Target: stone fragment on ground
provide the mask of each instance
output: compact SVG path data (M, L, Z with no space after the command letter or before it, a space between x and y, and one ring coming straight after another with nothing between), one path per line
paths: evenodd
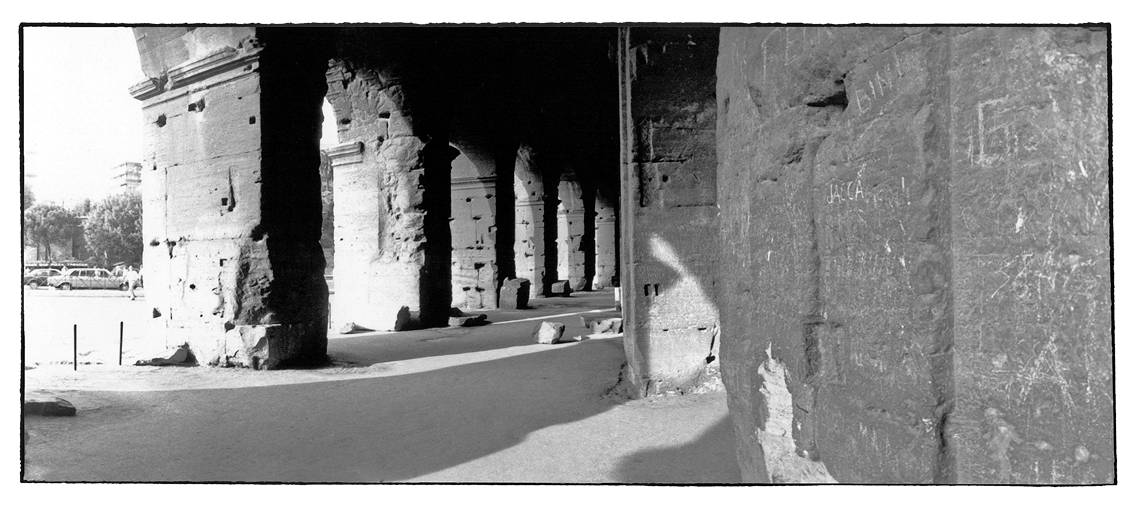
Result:
M187 344L183 344L168 358L163 358L159 357L146 360L139 360L133 365L140 366L173 366L188 367L197 365L196 359Z
M457 316L449 317L448 322L448 327L471 327L485 325L490 323L487 319L487 315L483 314L479 314L477 315Z
M499 293L499 309L528 309L529 301L530 284L529 280L518 278L513 278L504 281Z
M623 332L623 325L622 318L613 317L596 319L583 316L582 318L583 327L587 328L591 334L617 334Z
M25 397L23 404L23 412L25 415L38 416L75 416L77 411L71 403L64 399L46 394L28 393Z
M565 328L563 323L544 321L539 324L534 333L535 342L539 344L556 344L563 335Z
M551 283L551 295L554 296L569 297L573 291L570 282L567 280L559 280Z
M354 322L349 322L342 325L338 329L338 334L349 334L361 332L366 332L372 330L365 327L360 326Z

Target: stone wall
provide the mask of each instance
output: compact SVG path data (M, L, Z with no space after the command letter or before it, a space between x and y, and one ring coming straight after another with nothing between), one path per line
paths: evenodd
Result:
M497 222L496 176L494 160L484 158L476 148L469 146L453 161L451 181L451 221L452 247L451 261L452 289L452 305L468 309L492 309L497 307L497 287L499 276L497 252L498 227Z
M592 226L587 221L591 212L587 206L592 203L584 199L583 186L572 174L563 174L558 184L558 203L556 217L557 250L558 254L557 273L559 280L567 280L574 291L588 290L592 288L587 275L587 248L588 240L586 236L587 227Z
M145 81L132 87L131 93L142 102L149 140L143 171L144 263L148 302L153 306L152 334L165 337L168 347L188 343L199 362L271 367L324 360L328 293L323 278L324 261L319 243L321 218L319 160L320 99L324 94L323 70L327 57L319 30L302 33L278 28L135 28Z
M387 38L378 36L379 32L349 30L340 32L338 58L327 71L328 99L337 114L339 140L360 153L351 157L352 167L334 178L339 193L355 193L354 203L340 215L344 222L335 227L345 233L337 238L337 268L337 293L334 310L337 326L352 324L374 329L398 330L417 325L444 325L451 302L450 162L460 152L447 144L446 104L434 86L430 69L409 63L431 57L415 47L423 35L405 31L384 32ZM374 46L381 40L393 44L387 53Z
M749 480L931 483L1100 483L1114 481L1112 375L1109 292L1105 33L1098 30L1051 28L774 28L723 28L717 70L718 201L721 209L718 305L722 314L723 370L743 474Z
M630 381L639 396L691 389L702 381L708 363L716 359L718 312L713 300L715 285L715 256L709 253L717 235L716 136L716 61L718 33L716 29L662 28L630 28L621 58L625 71L626 158L622 197L622 233L630 237L622 245L623 309L627 323L625 343Z

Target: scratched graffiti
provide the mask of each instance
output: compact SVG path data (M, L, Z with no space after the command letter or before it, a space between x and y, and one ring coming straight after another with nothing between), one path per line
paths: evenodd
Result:
M1009 158L1031 156L1043 147L1043 135L1039 125L1039 121L1027 106L1014 104L1007 96L979 101L974 107L974 124L967 136L969 158L972 163L983 166L991 166Z
M998 284L989 294L987 298L1010 297L1022 303L1038 304L1055 295L1064 294L1094 297L1101 288L1095 259L1083 257L1075 253L1068 254L1055 252L1042 253L1036 252L1028 252L1007 257L999 269L993 272L995 279L999 280Z
M906 77L903 60L895 50L892 50L881 58L882 63L869 69L864 76L855 79L848 83L848 92L860 115L870 111L876 106L886 102L890 98L898 95L898 89Z

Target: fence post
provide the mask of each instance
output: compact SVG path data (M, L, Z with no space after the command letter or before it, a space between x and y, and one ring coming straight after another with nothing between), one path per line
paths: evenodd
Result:
M73 371L77 371L78 362L77 357L78 356L77 351L77 324L73 324Z
M119 348L118 365L120 366L122 365L123 347L124 325L124 322L120 320L119 331Z

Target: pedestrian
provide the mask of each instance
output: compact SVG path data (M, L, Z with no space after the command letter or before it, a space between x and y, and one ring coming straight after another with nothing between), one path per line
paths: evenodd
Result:
M130 300L135 300L136 296L134 291L138 284L140 277L139 273L134 269L133 265L128 265L127 270L124 276L126 280L130 297Z

